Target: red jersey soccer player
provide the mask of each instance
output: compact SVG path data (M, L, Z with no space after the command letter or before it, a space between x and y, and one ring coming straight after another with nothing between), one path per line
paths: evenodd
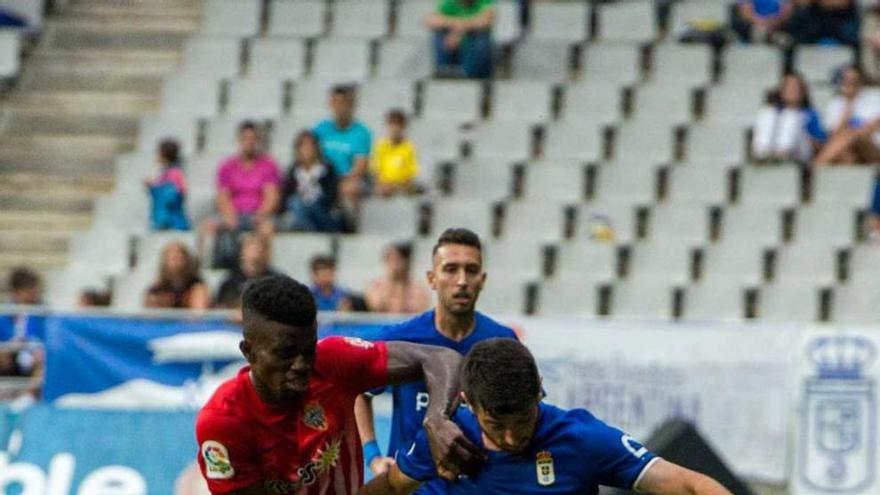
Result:
M316 306L308 288L286 276L273 276L253 281L242 294L244 339L239 346L249 364L234 378L222 384L197 416L196 433L200 448L199 465L212 494L249 495L285 495L354 494L363 482L363 460L353 410L356 395L374 387L425 379L432 397L425 423L439 472L450 478L456 475L461 467L483 459L483 455L448 417L458 390L457 371L461 356L449 349L400 342L372 343L356 339L334 337L317 341Z

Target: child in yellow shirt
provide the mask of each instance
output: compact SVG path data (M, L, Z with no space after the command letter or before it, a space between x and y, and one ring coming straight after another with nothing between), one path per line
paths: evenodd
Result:
M415 194L421 192L421 188L416 181L419 171L415 145L405 137L407 119L405 113L399 110L391 110L386 117L387 135L378 141L373 149L372 171L375 182L375 191L382 196L387 197L397 194Z

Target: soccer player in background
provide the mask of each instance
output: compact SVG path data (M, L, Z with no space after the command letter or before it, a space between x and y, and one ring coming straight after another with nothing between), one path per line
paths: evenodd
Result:
M451 481L439 480L447 494L473 494L536 495L544 493L567 495L596 495L600 484L656 495L731 495L729 491L711 478L659 458L623 432L607 425L583 409L564 410L541 401L541 382L534 359L524 345L511 339L492 339L476 344L465 358L461 372L462 398L470 407L459 409L454 419L473 442L489 451L488 460L477 473ZM424 431L420 432L413 443L398 454L397 461L387 473L377 476L359 491L359 495L406 495L412 493L423 483L437 478Z
M317 340L316 304L307 286L281 274L251 281L243 293L243 338L239 347L249 363L237 376L221 385L197 416L196 434L200 449L198 462L212 494L257 495L296 494L353 494L363 482L363 461L353 411L356 396L371 388L424 378L434 398L428 405L425 423L441 471L452 477L467 463L483 461L485 454L468 441L449 417L457 398L459 354L447 349L402 342L371 343L358 339L334 337Z
M383 334L383 340L400 340L446 347L464 355L479 341L499 337L516 339L514 331L476 311L475 306L486 279L482 264L482 249L479 237L468 229L459 228L443 231L433 250L433 267L427 273L428 283L435 292L437 300L434 308L401 324L387 328ZM361 396L356 403L356 415L367 462L374 474L380 474L388 470L399 450L409 445L421 428L427 409L429 394L423 382L413 382L393 387L393 414L388 456L382 456L375 437L371 394ZM445 493L437 483L427 483L419 493Z

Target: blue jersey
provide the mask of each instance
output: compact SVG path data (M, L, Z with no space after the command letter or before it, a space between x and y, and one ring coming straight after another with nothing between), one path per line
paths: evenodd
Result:
M452 482L437 478L425 432L420 432L407 451L398 454L397 465L404 474L415 480L442 484L442 493L452 494L561 495L596 495L599 485L609 486L631 490L657 457L626 434L605 424L583 409L564 410L541 402L538 422L533 439L523 453L517 454L495 451L488 451L488 460L477 475ZM468 438L479 446L483 446L482 437L475 415L469 410L462 408L454 419Z

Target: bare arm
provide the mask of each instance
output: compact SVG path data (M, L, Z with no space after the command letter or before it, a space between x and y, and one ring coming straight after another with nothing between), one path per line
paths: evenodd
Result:
M395 465L386 473L375 477L358 491L357 495L409 495L418 489L421 483L408 477Z
M368 172L369 164L369 156L357 156L354 160L354 164L351 172L349 173L352 175L359 178L364 176Z
M220 189L217 195L216 204L219 213L224 221L228 223L234 220L237 224L237 212L235 211L229 191L225 189Z
M264 186L263 193L263 201L256 215L265 216L274 214L278 209L280 201L280 194L278 186L274 184Z
M210 304L210 298L207 287L204 283L200 283L193 286L189 308L195 310L203 310L208 308Z
M634 488L638 492L654 495L733 495L729 491L712 478L659 458L648 470Z
M361 445L365 446L376 441L374 422L374 414L372 404L372 397L366 394L362 394L356 398L354 410L357 424L361 441ZM379 475L386 472L390 466L394 464L394 459L387 456L378 455L371 459L366 459L367 449L365 449L365 459L374 475Z
M431 13L426 18L425 23L428 28L433 30L446 29L463 32L486 30L490 28L494 21L495 11L494 7L490 7L485 9L478 14L470 18L460 18L445 16L438 12Z

